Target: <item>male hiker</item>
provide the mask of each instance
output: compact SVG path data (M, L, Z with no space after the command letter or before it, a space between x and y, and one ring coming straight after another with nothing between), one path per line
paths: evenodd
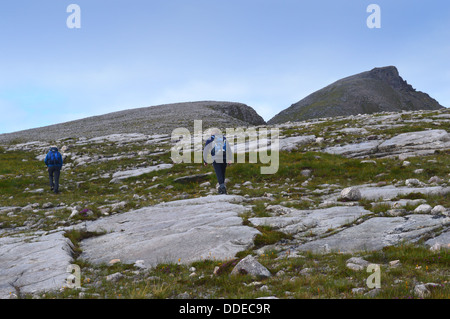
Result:
M231 149L225 137L221 133L219 129L213 129L211 136L206 142L203 154L204 165L206 166L208 162L208 155L210 154L212 158L212 163L218 180L219 186L218 190L219 194L227 194L225 183L225 174L227 165L231 164L233 157Z
M46 157L44 161L48 168L49 178L51 190L56 194L59 192L59 183L60 173L63 163L62 155L58 151L57 147L53 146L52 146Z

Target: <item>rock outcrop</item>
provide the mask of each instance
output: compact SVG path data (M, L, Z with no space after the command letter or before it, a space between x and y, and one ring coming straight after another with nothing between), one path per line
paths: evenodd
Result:
M19 140L23 142L29 142L37 140L44 141L54 141L59 139L84 137L93 138L120 133L139 134L170 134L176 128L186 128L193 132L193 120L202 120L204 129L211 127L223 128L266 124L264 120L255 110L245 104L232 102L201 101L199 102L191 102L170 104L139 108L111 113L44 127L0 135L0 143L6 143Z
M107 263L113 259L119 259L125 263L134 263L141 259L146 267L151 267L161 263L188 263L204 259L216 259L223 260L233 258L236 253L252 246L254 237L260 232L256 229L242 225L242 218L238 217L247 209L242 205L243 198L239 196L228 196L221 195L169 202L101 219L87 224L87 231L106 231L105 235L84 240L82 244L82 258L95 263Z

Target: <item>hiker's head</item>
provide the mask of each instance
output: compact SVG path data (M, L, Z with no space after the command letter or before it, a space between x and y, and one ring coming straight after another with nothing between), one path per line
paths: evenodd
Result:
M58 150L57 146L56 145L52 145L50 149L50 151L52 151L57 152Z
M217 128L213 128L211 131L211 136L215 136L222 135L222 132Z

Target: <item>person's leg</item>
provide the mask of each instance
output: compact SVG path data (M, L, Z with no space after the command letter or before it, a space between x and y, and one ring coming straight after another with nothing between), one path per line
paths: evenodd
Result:
M223 194L224 180L224 174L223 167L222 163L218 163L214 162L213 165L219 185L219 194Z
M60 172L60 168L55 168L54 175L55 184L54 185L54 192L57 193L59 192L59 184Z
M216 172L216 177L217 175L219 186L219 194L226 194L225 179L225 175L227 163L214 163L214 167Z
M54 184L53 180L54 176L53 177L54 173L54 167L49 167L48 169L49 177L49 181L51 190L55 189L54 188Z
M225 181L226 173L227 163L223 163L222 165L221 163L222 168L223 184L222 183L223 189L223 193L226 194L227 194L226 186L225 185Z
M222 164L220 163L215 163L214 161L213 165L219 185L223 184L224 182L224 177L223 173Z

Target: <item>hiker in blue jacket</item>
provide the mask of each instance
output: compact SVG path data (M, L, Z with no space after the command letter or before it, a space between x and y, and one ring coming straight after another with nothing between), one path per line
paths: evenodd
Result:
M225 137L221 133L218 129L214 129L210 138L206 141L204 149L203 154L204 165L206 166L210 161L208 161L208 155L210 154L212 159L212 163L218 180L219 186L218 190L219 194L227 194L225 183L225 175L227 166L232 163L233 155L230 147Z
M60 172L63 165L63 160L62 156L59 152L57 147L53 146L48 153L44 161L48 169L50 185L51 190L56 194L59 192L59 184Z

